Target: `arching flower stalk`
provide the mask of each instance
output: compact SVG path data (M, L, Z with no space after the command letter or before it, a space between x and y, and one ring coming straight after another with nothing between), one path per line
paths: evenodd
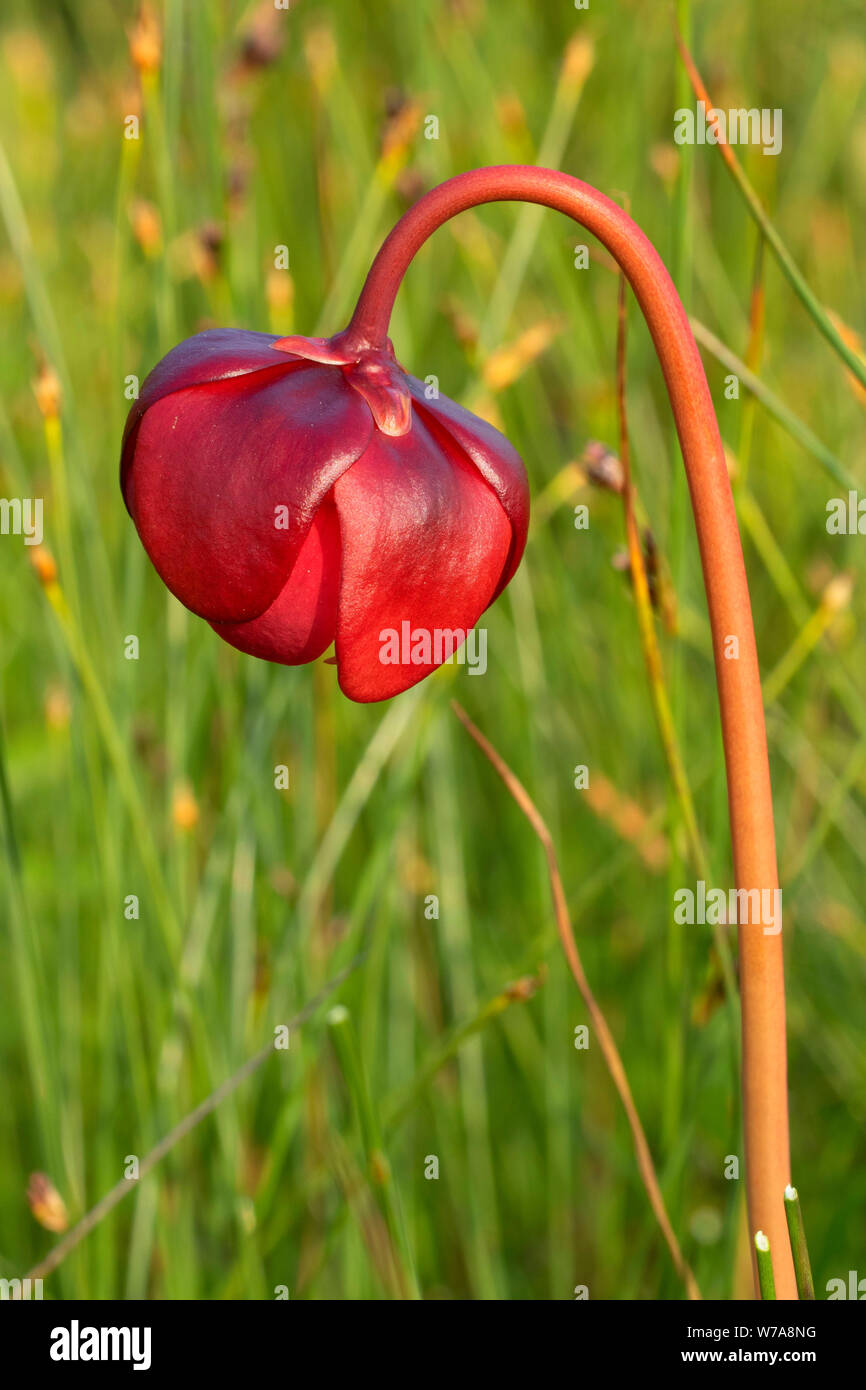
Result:
M330 339L283 338L237 330L205 332L175 348L149 376L126 424L122 464L123 493L146 549L169 588L227 641L253 655L290 665L314 660L334 642L340 685L353 700L378 700L405 690L441 663L513 576L522 555L529 514L524 467L503 435L444 397L432 402L397 363L387 334L394 299L412 258L433 231L459 212L492 201L529 201L563 212L593 233L619 263L643 311L661 363L681 445L696 525L711 626L727 774L735 884L765 905L778 887L770 781L760 679L745 568L723 449L701 359L680 300L659 255L628 214L593 188L563 173L525 166L481 168L449 180L420 199L390 233L373 263L348 329ZM743 1050L743 1096L749 1224L770 1240L778 1298L797 1297L783 1200L789 1172L783 953L779 922L752 911L738 929Z

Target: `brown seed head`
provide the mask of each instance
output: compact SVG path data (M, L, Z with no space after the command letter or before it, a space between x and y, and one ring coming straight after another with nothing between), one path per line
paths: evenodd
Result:
M160 69L162 53L162 36L155 12L148 0L143 0L136 22L129 36L130 54L134 65L141 75L156 73Z
M66 687L58 683L52 683L45 691L43 706L46 725L50 729L57 731L63 731L70 725L72 709L69 693Z
M159 254L162 243L162 229L159 211L153 203L143 199L137 199L131 204L129 216L134 237L146 255L151 256Z
M38 374L33 383L33 389L39 410L45 420L57 419L60 414L62 403L62 391L59 379L53 367L43 360L39 368Z
M199 807L189 783L184 781L177 784L173 791L172 806L172 819L175 826L180 831L187 832L195 828L199 820Z
M625 486L625 473L621 460L601 442L591 440L585 448L581 461L586 471L587 476L594 485L617 494L621 495Z
M34 1218L43 1228L56 1233L64 1232L68 1225L68 1216L65 1203L54 1185L45 1174L37 1172L30 1176L27 1191L27 1200Z
M36 546L29 551L29 560L41 584L46 588L55 584L58 576L57 565L51 552L45 546Z
M244 76L271 66L277 62L282 52L285 40L284 15L276 10L271 0L265 0L264 4L260 5L242 36L237 71Z

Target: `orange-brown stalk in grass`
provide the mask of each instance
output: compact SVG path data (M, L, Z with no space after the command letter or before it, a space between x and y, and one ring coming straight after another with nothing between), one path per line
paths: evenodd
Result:
M493 201L530 201L563 212L597 236L625 273L644 315L663 369L685 465L700 552L711 626L727 775L734 873L739 890L761 890L761 902L778 884L772 802L760 676L744 561L723 449L704 369L683 307L663 262L644 234L622 209L589 185L562 173L534 167L500 166L470 171L435 188L406 213L384 243L372 267L342 345L360 352L384 342L396 293L413 256L436 229L459 212ZM797 1298L784 1209L784 1191L790 1180L782 933L759 913L759 920L739 924L739 965L742 1017L745 1164L750 1228L767 1234L772 1252L778 1298Z

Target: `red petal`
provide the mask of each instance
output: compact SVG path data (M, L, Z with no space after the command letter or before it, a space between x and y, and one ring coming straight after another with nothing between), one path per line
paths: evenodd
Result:
M411 431L397 438L375 433L366 452L341 476L334 489L342 536L343 566L337 625L336 648L340 686L348 697L363 702L384 699L410 687L441 664L441 658L422 664L386 664L380 659L388 630L402 636L404 621L411 632L425 630L433 643L437 634L471 629L491 599L502 574L512 541L512 528L498 499L470 462L444 452L416 412Z
M319 507L288 580L276 599L260 617L242 624L212 623L215 631L226 641L247 654L287 665L301 664L315 660L331 645L335 636L340 570L340 528L333 500L328 497Z
M300 369L290 365L176 391L154 401L139 423L124 495L146 550L165 583L188 608L211 621L241 623L261 615L283 589L319 504L343 471L364 451L374 428L368 407L337 369L304 364ZM288 528L279 530L277 508L288 508Z
M433 431L444 430L472 462L496 493L511 522L513 533L513 541L504 570L492 598L501 593L515 573L522 557L526 542L529 520L529 486L523 462L506 437L488 423L445 396L430 400L426 399L424 382L410 376L408 380L410 392L417 407Z
M240 376L279 366L286 368L298 364L298 360L277 355L273 346L278 340L275 335L230 328L218 328L200 333L181 342L159 361L144 381L138 398L131 408L124 431L123 447L122 484L128 464L128 442L146 410L158 400L171 393L193 386Z

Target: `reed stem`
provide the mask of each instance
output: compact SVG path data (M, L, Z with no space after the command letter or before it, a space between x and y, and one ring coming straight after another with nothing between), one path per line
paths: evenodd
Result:
M761 1230L755 1233L754 1246L757 1267L759 1292L762 1301L772 1301L777 1299L774 1277L774 1272L770 1244L767 1237Z
M700 552L711 626L726 764L735 881L739 890L757 890L763 906L739 927L747 1193L751 1228L765 1231L774 1250L777 1296L794 1300L797 1295L782 1194L789 1181L785 1011L782 940L779 925L764 921L764 898L771 902L778 885L772 805L760 675L741 543L722 444L702 363L685 311L660 256L632 219L617 205L589 185L565 174L536 166L486 167L457 176L427 193L397 223L375 258L341 346L350 352L382 347L396 295L412 257L439 226L462 211L493 201L529 201L563 212L598 237L626 275L645 317L662 366L683 455Z
M799 1296L801 1300L815 1300L815 1292L799 1196L796 1188L789 1186L785 1189L784 1200Z

